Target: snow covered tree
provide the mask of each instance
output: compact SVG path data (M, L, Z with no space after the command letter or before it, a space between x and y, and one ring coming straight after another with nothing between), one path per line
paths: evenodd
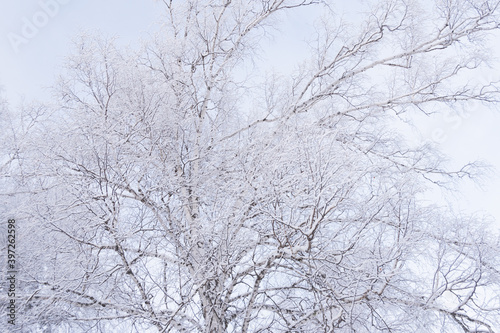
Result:
M457 217L422 201L431 186L442 186L474 172L473 164L455 172L446 169L438 152L429 145L413 146L392 126L414 112L439 112L450 108L458 111L466 101L497 102L498 88L469 78L487 62L484 39L500 25L498 0L377 1L367 6L366 15L351 24L341 20L335 8L316 0L193 0L176 2L164 0L165 24L138 52L117 47L112 39L82 36L55 91L54 105L28 109L25 126L13 128L27 134L13 138L19 150L9 153L9 181L16 182L20 204L15 208L23 238L22 305L17 328L109 332L123 328L135 332L497 332L500 328L500 260L498 241L482 219ZM289 75L245 75L270 27L288 11L301 11L307 6L323 6L323 20L311 42L310 58Z

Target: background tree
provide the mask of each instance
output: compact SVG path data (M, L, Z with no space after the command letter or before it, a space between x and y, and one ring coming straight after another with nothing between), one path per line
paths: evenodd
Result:
M283 12L317 4L313 1L190 1L164 1L166 14L163 28L138 52L117 48L112 40L85 36L76 46L57 89L56 105L27 109L24 125L13 128L28 133L13 140L21 148L12 158L9 174L15 178L24 206L16 207L26 240L22 278L24 299L20 331L36 327L76 331L111 331L126 328L133 331L186 332L450 332L495 332L500 325L498 242L479 219L457 217L421 201L430 185L446 185L452 179L473 175L473 164L455 172L444 169L440 155L430 145L412 146L391 126L412 111L431 113L469 101L497 102L498 90L494 84L484 86L465 75L485 64L484 37L499 26L498 1L436 1L432 6L416 1L380 1L369 5L363 21L350 26L324 3L324 22L311 43L311 58L288 77L241 77L273 22Z

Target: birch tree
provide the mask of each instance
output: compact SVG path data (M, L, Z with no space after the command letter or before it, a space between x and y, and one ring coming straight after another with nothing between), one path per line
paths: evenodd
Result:
M12 158L11 175L18 183L20 203L16 209L25 240L20 292L23 307L16 327L21 331L36 328L55 331L219 332L496 332L500 329L499 266L498 241L483 218L457 216L422 201L431 186L449 186L454 180L475 175L474 164L458 170L447 170L438 151L429 144L413 146L391 125L417 112L429 113L460 109L467 102L497 103L498 87L474 79L473 73L486 65L485 38L500 27L498 0L380 1L369 3L354 25L342 20L335 7L315 0L194 0L177 2L164 0L164 26L138 51L120 48L111 38L81 37L54 92L54 104L26 111L33 124L17 142L22 149ZM310 43L310 59L287 75L242 75L259 53L259 46L286 12L303 10L307 6L323 6L324 17Z

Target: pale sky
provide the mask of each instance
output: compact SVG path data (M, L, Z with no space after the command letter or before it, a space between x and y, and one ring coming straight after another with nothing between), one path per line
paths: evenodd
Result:
M25 0L21 1L0 1L0 84L13 110L23 96L26 100L48 98L47 89L52 83L59 67L71 48L71 40L81 31L100 32L108 36L117 36L122 44L133 43L146 36L148 31L153 31L158 22L162 7L160 1L146 0ZM469 182L460 187L461 192L459 206L469 212L480 210L492 214L500 227L500 150L500 108L496 113L479 104L471 104L468 117L439 116L419 121L421 131L425 140L437 141L445 152L453 159L455 165L478 159L490 164L498 170L489 181L485 182L482 190ZM267 45L268 63L276 66L278 70L283 70L291 50L300 48L298 42L307 37L297 27L303 24L300 16L290 15L282 30L283 34ZM496 65L497 70L490 72L491 77L500 77L500 66ZM500 49L496 56L500 59ZM294 32L286 34L286 30Z
M83 1L73 0L25 0L21 1L0 1L0 84L5 88L8 99L24 96L28 98L45 96L41 88L50 86L58 67L71 48L72 38L85 31L92 32L99 31L108 36L118 36L123 43L128 43L139 40L157 22L160 7L156 1L150 0L87 0ZM38 31L33 32L27 27L31 22ZM23 35L30 37L24 39Z

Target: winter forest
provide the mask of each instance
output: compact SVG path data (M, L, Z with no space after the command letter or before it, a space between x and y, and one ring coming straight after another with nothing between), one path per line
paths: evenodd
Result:
M500 27L500 0L384 0L360 1L354 15L342 15L335 0L164 0L159 2L162 18L154 34L135 48L121 46L113 37L86 33L77 38L58 80L51 86L51 103L31 103L19 107L2 98L0 102L1 265L0 306L3 332L187 332L191 333L324 332L451 332L500 332L500 241L497 224L480 215L457 214L438 202L426 200L431 191L452 188L465 179L481 179L487 169L477 162L450 169L437 144L410 141L403 128L413 117L451 111L458 113L473 102L494 109L500 100L500 85L476 79L498 56L487 50ZM321 13L314 21L314 31L303 45L304 57L287 73L260 70L257 65L266 42L280 37L279 28L291 12L299 13L313 7ZM15 298L8 293L11 275L6 262L15 258ZM15 256L10 257L9 239L15 219ZM9 323L9 305L15 300L15 323Z

